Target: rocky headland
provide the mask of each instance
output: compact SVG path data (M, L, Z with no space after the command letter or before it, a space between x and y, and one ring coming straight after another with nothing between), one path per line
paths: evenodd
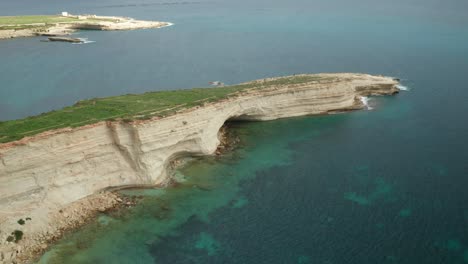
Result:
M310 76L319 77L305 82L274 82L276 78L259 80L247 83L253 88L240 91L218 100L186 108L166 116L155 116L145 120L127 120L101 121L75 128L63 128L44 132L0 145L0 263L25 263L47 249L49 243L60 237L65 230L82 225L88 219L97 213L127 203L110 191L109 187L146 186L163 186L169 183L171 178L170 169L177 159L190 156L211 155L219 151L220 138L226 131L220 130L227 121L234 120L259 121L299 116L334 113L365 108L362 97L377 95L391 95L397 93L398 81L389 77L345 73L340 74L300 75L291 78ZM276 83L265 87L265 83Z
M125 17L86 15L75 15L65 14L67 15L43 16L6 17L0 17L0 39L7 39L21 37L46 36L49 37L68 35L78 30L129 30L155 28L159 28L172 25L168 22L136 20L132 18Z

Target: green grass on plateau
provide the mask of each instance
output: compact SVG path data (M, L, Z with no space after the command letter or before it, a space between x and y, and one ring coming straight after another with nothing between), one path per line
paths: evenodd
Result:
M78 21L78 19L77 18L69 17L64 17L57 15L35 15L31 16L0 16L0 25L23 25L27 24L44 23L52 23L71 22Z
M210 102L214 102L228 97L236 92L243 91L250 89L265 88L275 86L300 84L310 82L327 79L329 78L316 75L299 75L279 78L262 82L254 82L231 86L212 88L198 88L187 90L149 92L137 95L131 94L113 97L90 99L77 102L75 105L58 110L45 113L40 115L17 120L6 121L0 122L0 143L4 143L18 140L26 136L31 136L49 130L67 127L77 127L106 120L114 120L119 119L126 122L137 119L148 119L155 116L165 116L173 114L177 111Z
M0 30L17 29L23 29L40 27L49 26L53 25L57 23L69 23L81 21L81 22L85 21L89 22L98 21L115 21L111 19L92 18L85 20L80 20L75 17L65 17L58 15L32 15L30 16L0 16Z

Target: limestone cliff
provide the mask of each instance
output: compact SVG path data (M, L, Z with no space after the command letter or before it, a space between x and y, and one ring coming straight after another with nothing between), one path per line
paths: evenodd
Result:
M164 118L130 123L118 122L103 122L62 132L50 133L26 140L19 144L8 144L0 145L0 245L0 249L14 247L14 243L5 243L6 237L16 228L24 231L25 237L20 243L27 245L28 241L46 232L53 233L55 228L51 215L77 201L112 186L163 184L169 180L165 170L171 160L177 157L192 155L208 155L214 153L219 143L218 131L227 120L270 120L288 117L317 114L362 108L360 96L395 94L397 82L392 78L359 74L322 74L331 78L321 81L262 89L255 89L244 92L221 101L186 110ZM29 225L18 226L17 220L26 216L33 219Z

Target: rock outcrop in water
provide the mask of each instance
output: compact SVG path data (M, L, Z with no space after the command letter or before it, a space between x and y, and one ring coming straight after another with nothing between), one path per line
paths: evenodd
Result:
M76 43L80 43L85 42L82 39L78 38L61 37L60 37L49 37L48 39L49 41L58 42L65 42Z
M397 93L397 80L387 77L358 74L322 74L323 80L299 84L283 85L262 89L253 89L224 100L185 110L165 118L131 122L102 122L74 129L47 132L21 141L0 145L0 253L0 262L15 257L17 246L28 247L29 253L38 248L52 236L60 236L60 229L65 225L69 216L58 213L97 194L108 187L144 185L164 185L170 178L166 170L172 160L186 156L209 155L215 152L219 143L218 132L227 120L270 120L289 117L320 114L364 108L359 97L373 95L387 95ZM17 244L5 241L10 233L17 229L24 231L24 238ZM79 207L78 213L74 208L77 217L89 211L100 209ZM17 220L31 218L25 225L18 225Z

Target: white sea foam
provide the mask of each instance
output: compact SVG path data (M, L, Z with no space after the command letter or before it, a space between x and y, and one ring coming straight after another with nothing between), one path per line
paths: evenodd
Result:
M167 25L161 27L159 28L169 27L175 25L172 23L168 22Z
M95 43L97 41L91 41L87 39L89 38L78 38L83 42L77 43L71 43L74 44L80 45L83 44Z
M360 99L363 104L366 108L367 110L371 110L373 109L369 104L370 98L368 97L361 96Z
M409 90L408 87L401 85L397 85L397 87L396 85L397 89L404 91L408 91Z

